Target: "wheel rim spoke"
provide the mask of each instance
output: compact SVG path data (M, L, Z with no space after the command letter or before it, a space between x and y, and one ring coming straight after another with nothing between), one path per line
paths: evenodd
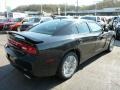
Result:
M65 61L63 67L63 72L65 77L69 77L73 74L76 69L77 65L77 61L75 56L68 56Z

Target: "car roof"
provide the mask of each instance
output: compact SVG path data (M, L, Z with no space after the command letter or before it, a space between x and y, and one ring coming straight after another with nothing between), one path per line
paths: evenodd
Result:
M95 21L83 19L59 19L55 21L66 21L75 23L76 22L94 22L95 24Z

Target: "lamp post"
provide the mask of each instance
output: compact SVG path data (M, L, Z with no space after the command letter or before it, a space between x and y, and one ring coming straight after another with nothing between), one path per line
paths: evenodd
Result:
M67 6L67 2L65 2L65 12L64 12L66 17L67 13L67 9L66 11L67 7L66 9Z
M41 2L41 14L43 14L43 7Z
M76 14L78 14L78 0L77 1L77 3Z
M98 7L97 5L100 1L101 3L101 0L94 0L95 4L95 17L97 15L97 11Z
M8 18L8 11L7 7L6 0L4 0L4 4L6 13L6 18Z
M95 17L97 14L97 2L95 5Z

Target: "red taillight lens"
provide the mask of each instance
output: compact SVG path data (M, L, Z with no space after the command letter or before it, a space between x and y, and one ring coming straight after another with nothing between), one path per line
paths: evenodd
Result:
M8 41L10 45L11 44L23 50L24 52L35 55L37 52L36 48L35 47L28 44L22 42L18 42L14 40L9 39Z
M36 54L37 52L36 53L36 48L32 46L27 45L23 45L22 47L21 45L21 49L30 54Z

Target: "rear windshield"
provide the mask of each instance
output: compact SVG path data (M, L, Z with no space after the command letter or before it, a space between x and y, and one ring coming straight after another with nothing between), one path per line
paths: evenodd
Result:
M38 33L51 35L55 35L55 33L56 33L60 30L61 30L72 23L73 22L68 21L54 20L53 21L49 21L38 25L30 29L29 31Z
M96 21L96 17L81 17L81 19L84 19Z

